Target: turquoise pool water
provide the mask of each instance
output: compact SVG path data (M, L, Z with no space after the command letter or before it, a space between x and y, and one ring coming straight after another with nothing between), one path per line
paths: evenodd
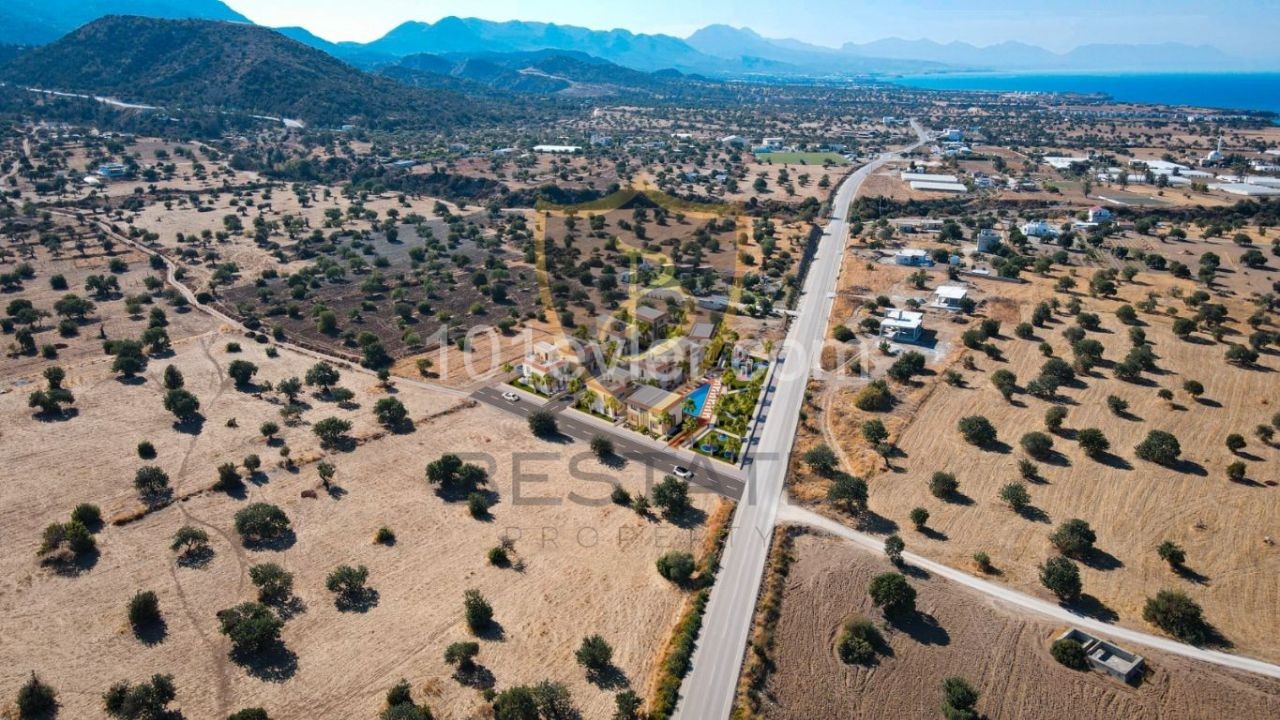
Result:
M707 383L700 386L686 396L686 400L691 400L694 404L694 408L692 414L694 417L698 417L702 414L710 389L710 384Z

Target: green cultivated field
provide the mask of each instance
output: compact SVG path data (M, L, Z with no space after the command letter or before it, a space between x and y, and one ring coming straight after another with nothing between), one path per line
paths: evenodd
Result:
M777 153L756 153L757 162L779 165L812 165L821 166L825 164L840 165L847 165L848 161L842 156L836 153L830 152L781 152Z

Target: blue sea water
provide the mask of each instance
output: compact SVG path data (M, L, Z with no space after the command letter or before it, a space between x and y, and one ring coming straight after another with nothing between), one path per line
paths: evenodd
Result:
M1280 73L1123 74L981 73L946 74L906 76L892 79L896 83L920 88L944 90L984 90L1004 92L1051 92L1102 93L1118 101L1192 106L1219 109L1266 111L1280 113Z

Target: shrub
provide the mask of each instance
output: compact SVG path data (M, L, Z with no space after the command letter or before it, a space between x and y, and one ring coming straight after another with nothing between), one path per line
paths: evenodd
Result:
M610 495L611 502L624 507L630 506L632 502L632 498L629 492L620 485L615 485Z
M1086 428L1079 431L1077 435L1077 442L1086 455L1092 458L1096 458L1106 452L1110 447L1109 441L1101 430L1097 428Z
M227 720L271 720L265 709L254 707L256 708L246 708L238 711L227 717Z
M1245 448L1247 443L1243 435L1237 433L1233 433L1228 435L1225 441L1226 446L1232 453L1237 453Z
M1240 461L1235 461L1227 466L1226 473L1229 480L1236 482L1241 482L1245 480L1247 476L1248 469L1245 463Z
M667 514L671 516L678 516L688 511L691 506L689 498L689 484L671 475L668 475L653 488L653 502Z
M104 709L110 717L125 720L156 720L172 716L167 706L177 695L172 675L155 674L149 681L133 685L122 681L111 686L104 694Z
M283 510L274 505L258 502L239 510L234 516L235 526L243 541L248 544L265 543L282 539L290 530L290 522Z
M155 447L150 441L142 441L138 443L136 450L139 458L146 460L150 460L155 458L157 454Z
M1051 655L1057 662L1066 667L1076 670L1086 670L1088 666L1087 657L1083 646L1076 640L1069 638L1062 638L1054 641L1050 648Z
M692 577L696 567L694 558L691 553L680 551L669 551L657 559L656 566L658 573L664 578L678 585L686 585Z
M923 529L926 525L930 515L927 509L920 507L915 507L910 512L909 516L912 523L917 530Z
M601 435L597 435L592 438L590 445L591 450L598 460L604 461L610 458L614 455L614 446L612 440L605 436Z
M896 565L901 565L902 561L902 553L905 549L905 543L901 537L895 533L886 538L884 545L884 551L887 558Z
M478 590L470 589L464 592L464 619L472 633L478 634L488 628L493 621L493 608Z
M328 417L316 422L311 429L321 443L322 447L331 448L337 445L351 429L352 425L349 421L335 417Z
M216 613L220 626L220 632L231 640L234 652L243 655L258 655L274 647L279 641L283 622L263 604L255 602L247 602Z
M929 486L930 493L935 497L941 499L945 499L954 495L958 490L958 482L953 474L945 472L935 472L930 479Z
M875 380L863 387L855 396L854 403L857 408L869 412L883 412L892 409L893 397L888 385L882 380Z
M875 606L882 609L885 615L908 614L915 611L916 591L909 584L904 576L898 573L890 572L878 575L872 580L868 587L869 594Z
M1170 567L1176 570L1182 568L1185 562L1186 556L1185 551L1178 545L1172 541L1166 540L1159 545L1157 549L1157 553L1161 559L1168 563Z
M864 619L849 622L845 625L837 643L837 651L842 661L847 664L870 665L875 659L877 648L882 647L884 642L883 637L877 628L869 621Z
M611 665L613 650L601 635L596 634L584 638L575 655L577 662L587 670L589 675L602 673L607 670Z
M1209 638L1209 627L1203 618L1200 606L1181 591L1162 590L1154 597L1147 600L1143 612L1144 619L1172 635L1191 644L1202 644Z
M966 441L975 446L985 447L990 445L997 441L997 433L993 425L984 416L968 416L960 419L958 429Z
M1020 440L1021 447L1031 456L1037 459L1043 459L1049 456L1053 450L1053 441L1051 437L1043 432L1034 431L1024 434Z
M169 477L162 469L152 466L146 466L137 470L135 474L134 485L141 496L148 497L157 497L165 493L169 487Z
M1046 409L1044 421L1046 428L1050 431L1055 433L1059 431L1068 413L1067 408L1060 406L1054 406Z
M550 411L540 410L532 413L528 418L528 426L530 430L535 436L543 438L554 436L558 431L558 425L555 417Z
M1030 502L1030 498L1024 483L1019 482L1007 483L1002 487L999 493L1000 499L1016 512L1020 512L1028 506Z
M129 622L135 634L140 634L146 629L159 623L161 619L158 597L154 591L138 591L130 600L127 607L127 614Z
M1039 566L1041 583L1061 600L1067 602L1074 602L1079 599L1082 589L1082 585L1078 567L1068 558L1061 556L1055 556Z
M73 510L70 516L72 521L83 525L87 528L93 528L98 526L102 522L100 509L95 505L87 503L83 503L76 506Z
M396 540L396 534L389 528L384 526L379 528L375 533L374 538L375 543L388 546L395 544Z
M838 466L838 459L833 449L824 443L816 446L806 452L803 457L803 461L815 472L824 476L831 476Z
M989 573L993 570L993 566L991 562L990 557L985 551L980 551L973 554L972 559L981 571L985 573Z
M280 603L288 599L292 595L293 576L276 563L262 563L250 567L249 573L251 581L258 589L258 597L261 602L268 603Z
M1050 541L1063 555L1076 558L1081 558L1093 551L1096 538L1096 534L1085 520L1072 518L1062 523L1050 536Z
M1166 431L1152 430L1143 441L1135 447L1135 453L1139 458L1165 466L1171 466L1177 463L1181 453L1180 445L1176 437Z
M33 671L26 683L19 690L16 700L19 720L33 720L53 716L59 706L56 691L49 685L41 681Z
M366 583L369 575L368 569L364 566L352 566L343 564L337 567L326 577L326 588L335 595L335 603L341 609L358 605L369 593Z
M943 701L942 706L944 717L948 720L975 720L978 716L974 709L979 696L976 690L964 679L960 677L949 677L943 680Z
M828 490L827 499L834 504L843 506L847 512L856 513L865 510L868 497L868 488L866 483L863 479L844 473L839 473Z

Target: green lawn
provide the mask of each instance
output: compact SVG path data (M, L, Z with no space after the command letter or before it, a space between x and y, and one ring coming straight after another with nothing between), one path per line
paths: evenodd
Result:
M821 166L825 163L836 165L847 165L848 161L842 156L836 153L830 152L777 152L773 153L756 153L757 162L779 165L808 165Z

